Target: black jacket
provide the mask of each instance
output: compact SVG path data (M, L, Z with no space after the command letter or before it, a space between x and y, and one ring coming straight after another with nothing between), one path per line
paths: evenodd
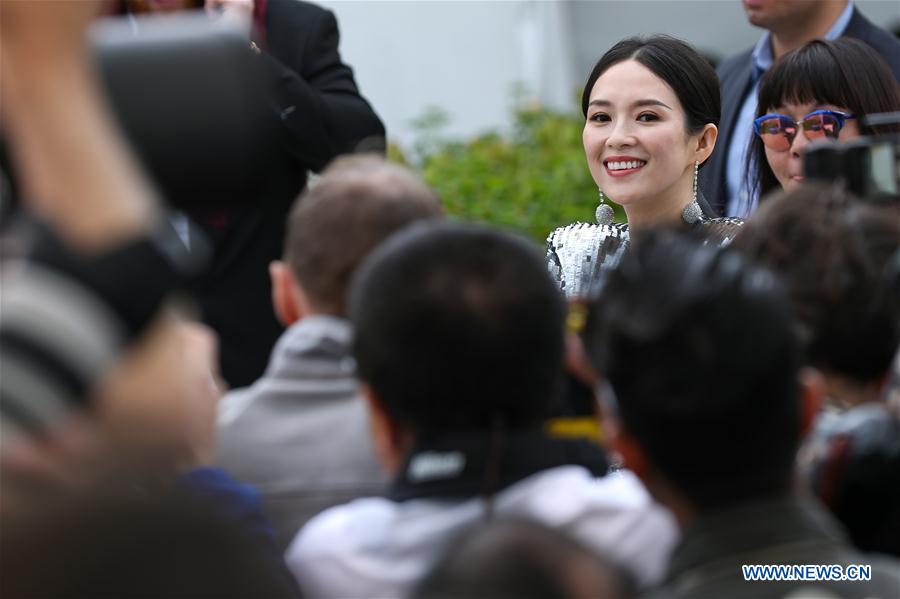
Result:
M338 51L339 33L333 12L298 0L267 0L265 16L265 31L260 42L265 69L275 86L274 117L280 119L282 147L274 159L264 187L242 206L191 212L191 216L209 238L214 251L212 267L193 287L205 321L219 333L222 374L231 387L247 386L263 374L273 346L283 329L276 319L272 305L268 263L281 257L286 220L293 202L306 184L307 171L318 171L337 155L360 149L383 149L385 131L382 123L357 88L351 68L342 62Z

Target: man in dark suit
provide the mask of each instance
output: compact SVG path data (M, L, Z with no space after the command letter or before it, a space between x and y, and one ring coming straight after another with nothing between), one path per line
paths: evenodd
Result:
M243 206L191 212L191 216L212 242L214 254L211 269L195 284L195 295L201 307L203 319L220 334L222 375L232 387L248 386L263 373L275 341L283 330L272 310L268 264L281 256L285 222L291 206L306 183L308 171L319 171L336 155L363 150L383 150L385 133L383 125L366 100L359 94L351 68L342 62L338 49L339 37L336 19L331 11L296 0L207 0L208 11L243 12L254 21L253 47L260 49L260 57L275 88L275 109L281 125L281 148L273 159L264 188Z
M868 21L853 4L845 0L742 0L750 23L767 30L755 47L723 62L717 70L721 80L722 110L717 148L701 173L703 190L713 210L720 215L746 217L756 206L759 200L748 191L746 175L746 152L752 133L751 123L755 115L758 84L763 73L782 55L816 38L834 39L843 36L854 37L873 47L889 64L896 78L900 79L900 42L888 32Z

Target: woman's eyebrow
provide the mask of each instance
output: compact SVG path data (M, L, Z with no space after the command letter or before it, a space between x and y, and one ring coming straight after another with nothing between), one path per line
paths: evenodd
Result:
M657 106L672 110L671 107L661 101L656 99L649 98L638 100L632 103L631 107ZM589 102L589 106L608 107L613 105L610 101L603 99L596 99Z

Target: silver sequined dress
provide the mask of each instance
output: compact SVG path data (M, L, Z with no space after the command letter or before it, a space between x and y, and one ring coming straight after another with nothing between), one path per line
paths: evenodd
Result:
M547 238L547 256L550 273L568 299L589 296L609 271L617 266L629 243L628 224L591 224L579 222L555 229ZM739 218L703 218L691 226L699 228L708 242L724 246L730 244L744 222Z

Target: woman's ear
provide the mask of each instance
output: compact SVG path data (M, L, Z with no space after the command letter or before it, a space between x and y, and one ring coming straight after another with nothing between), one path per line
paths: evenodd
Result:
M709 158L715 146L718 135L718 129L716 125L709 123L704 126L702 131L696 137L696 145L694 162L704 163Z

